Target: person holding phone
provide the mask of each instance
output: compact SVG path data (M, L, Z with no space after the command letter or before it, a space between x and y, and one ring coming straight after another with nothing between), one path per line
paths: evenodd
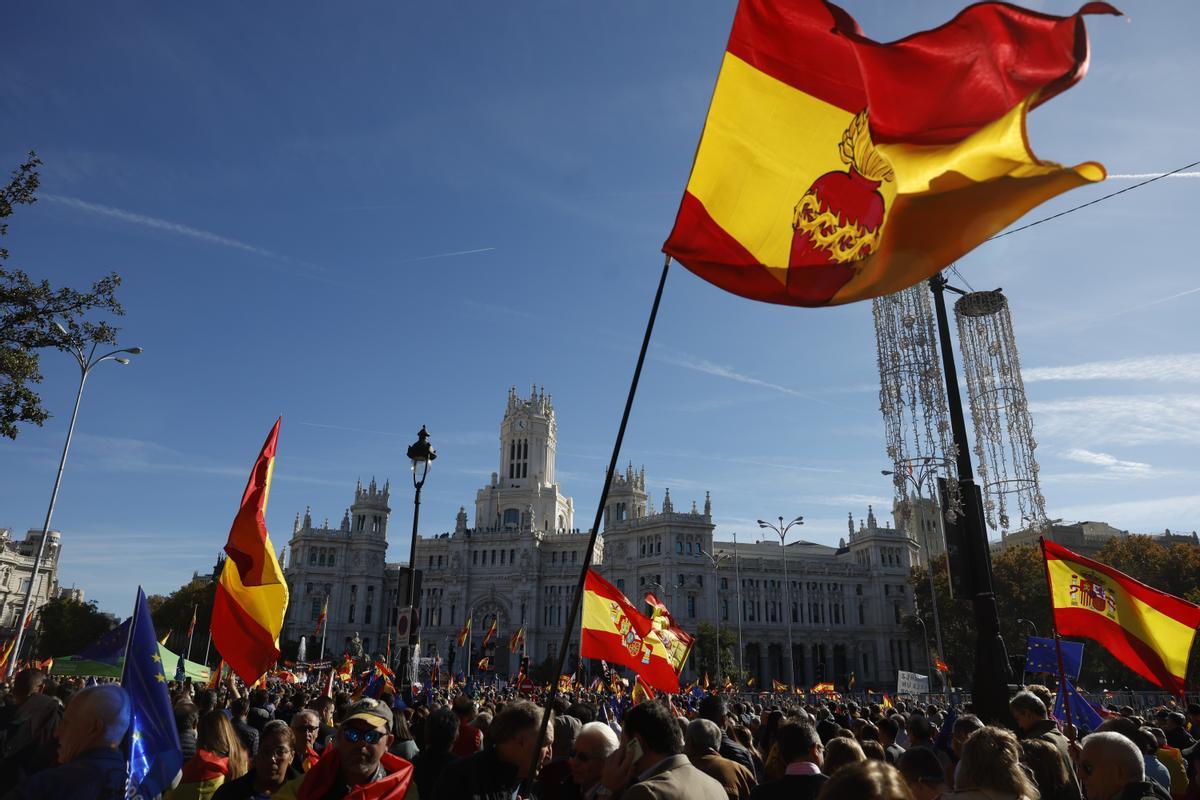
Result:
M671 711L663 703L645 702L631 708L625 717L621 734L621 745L605 764L601 780L606 791L625 800L727 800L727 795L719 783L692 765L683 751L684 745L682 734Z

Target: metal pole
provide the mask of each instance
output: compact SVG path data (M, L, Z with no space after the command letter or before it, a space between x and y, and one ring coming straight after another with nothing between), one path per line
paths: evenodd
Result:
M207 640L205 652L204 663L207 667L210 651L212 638L211 635L211 620L210 623L210 629Z
M319 657L319 661L323 661L326 643L326 637L328 626L328 614L329 596L327 592L324 606L326 617L322 624L320 653Z
M745 679L744 656L744 652L742 640L742 612L743 614L740 586L740 570L737 553L737 540L736 533L733 534L734 550L734 557L737 605L738 650L739 671L741 672L743 680Z
M80 406L83 391L90 369L86 362L80 360L81 376L67 435L61 455L33 566L30 582L25 594L21 615L17 623L16 637L6 677L11 680L20 657L25 631L25 622L31 611L32 598L38 579L53 514L70 445Z
M935 626L935 639L939 658L945 659L946 655L943 646L936 590L932 566L929 556L929 539L928 532L922 523L923 545L926 562L926 570L928 575L933 618ZM922 487L918 484L917 489L918 505L923 505ZM944 690L948 693L948 674L942 674L942 678ZM928 651L928 638L926 630L926 648Z
M405 598L408 614L408 634L404 645L401 649L401 681L404 686L411 686L410 662L413 649L417 643L415 603L415 592L416 558L421 490L422 485L415 486L413 520L410 547L408 577Z
M794 658L791 621L791 610L790 587L787 574L787 556L785 544L786 531L783 525L783 516L779 517L780 526L781 551L783 567L783 575L785 594L785 608L788 649L787 657L789 672L789 684L792 690L796 688L794 665Z
M712 557L713 573L713 588L715 643L716 667L716 674L717 684L721 686L722 680L721 660L720 625L720 615L718 607L718 597L717 584L718 580L717 569L717 561L715 557Z
M944 297L947 280L940 273L928 280L934 299L947 398L957 459L957 467L963 515L962 528L970 559L972 599L977 636L973 682L973 700L976 711L985 723L1001 723L1011 728L1013 722L1008 703L1008 684L1012 677L1005 645L1000 635L997 603L993 590L989 548L979 490L975 485Z
M189 627L189 634L188 638L186 659L191 661L191 652L194 635L194 628L199 605L194 605L193 618L192 624Z

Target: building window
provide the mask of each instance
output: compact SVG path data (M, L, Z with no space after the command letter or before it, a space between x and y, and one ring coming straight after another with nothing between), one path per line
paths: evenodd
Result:
M720 586L721 590L726 590L729 588L728 583L728 578L723 576L720 580Z
M372 620L372 606L368 604L365 608L364 613L364 624L370 624ZM364 649L366 646L364 644Z
M677 536L676 545L677 554L681 554L684 552L683 547L683 543L681 537Z
M310 583L306 583L305 593L307 594L311 594L312 590L312 584Z
M624 592L625 585L625 581L623 578L617 580L617 587L619 591Z
M471 553L472 557L472 565L474 566L478 564L478 551L472 549Z
M335 566L335 551L331 549L328 553L327 566Z
M571 556L571 563L576 565L577 561L578 551L572 551Z
M322 600L318 598L314 598L311 603L311 610L310 621L315 621L319 619L320 614L323 604Z
M355 606L353 603L349 606L348 621L350 623L355 623Z
M309 566L315 566L317 557L316 548L309 547Z
M727 598L723 598L721 604L721 616L722 620L728 621L729 617L729 602Z
M500 550L500 564L503 565L505 564L505 560L506 554L504 550Z
M687 600L688 617L694 619L696 615L696 604L694 595L689 595Z
M318 550L318 565L323 567L326 563L326 551L323 547Z

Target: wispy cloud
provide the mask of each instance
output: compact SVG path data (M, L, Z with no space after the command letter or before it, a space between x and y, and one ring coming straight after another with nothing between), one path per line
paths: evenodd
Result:
M1130 173L1126 174L1111 174L1106 177L1109 179L1147 179L1159 177L1163 177L1165 173ZM1165 176L1169 178L1200 178L1200 171L1186 171L1170 174Z
M307 427L359 433L382 436L401 437L405 435L401 433L388 431L382 431L330 424L314 423L301 421L297 424Z
M1029 404L1040 438L1052 439L1094 447L1105 445L1134 446L1149 444L1200 444L1200 395L1167 394L1163 395L1089 396Z
M404 259L397 262L401 264L453 257L491 252L495 250L495 247L481 248L441 253L410 258Z
M1195 520L1200 517L1200 495L1173 496L1107 503L1090 503L1086 505L1073 505L1053 509L1052 516L1069 519L1090 520L1103 520L1116 527L1137 532L1154 532L1169 527L1175 530L1190 530L1195 527Z
M1111 454L1073 447L1062 454L1065 459L1081 463L1104 467L1123 472L1148 472L1153 468L1147 463L1119 459Z
M1131 381L1190 382L1200 381L1200 354L1157 355L1106 361L1085 362L1081 364L1050 367L1037 367L1023 370L1023 378L1026 383L1046 381L1127 380Z
M670 352L658 346L652 358L656 360L682 368L747 385L763 388L782 394L807 400L832 407L834 404L805 392L739 372L729 367L687 354Z
M130 224L149 228L251 253L275 260L288 262L293 260L288 257L264 248L222 235L187 225L113 207L86 201L76 198L43 192L41 198L63 205Z

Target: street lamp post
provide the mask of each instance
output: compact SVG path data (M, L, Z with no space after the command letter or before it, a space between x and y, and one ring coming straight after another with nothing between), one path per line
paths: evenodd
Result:
M733 558L734 562L737 605L738 654L739 670L744 680L746 675L744 664L744 650L742 638L742 622L743 610L741 594L740 577L740 569L737 554L737 537L735 532L733 538L734 547Z
M785 594L785 611L788 646L787 660L788 664L790 686L794 689L796 685L795 677L792 635L792 622L790 588L787 576L787 556L785 544L786 535L791 528L803 524L803 516L799 516L784 526L784 518L780 515L778 527L761 519L757 521L760 528L773 530L779 537L781 544L781 551L783 566L783 578Z
M432 462L438 456L429 442L429 435L424 425L418 434L418 440L407 449L407 456L411 462L414 490L414 508L409 560L409 572L405 598L408 614L408 628L406 641L402 650L401 671L401 685L411 689L412 678L411 665L412 654L418 642L416 611L415 613L416 557L421 492Z
M925 621L918 614L913 614L912 617L922 627L927 667L931 676L933 673L934 667L929 647L929 640L927 628Z
M59 464L34 563L29 585L26 591L21 615L17 622L16 637L6 675L10 679L19 660L27 620L31 612L32 598L43 558L48 535L59 489L81 402L84 387L91 370L102 362L113 361L124 366L131 362L121 354L138 355L144 351L139 347L117 349L99 356L95 355L98 343L93 342L86 354L81 343L70 339L70 335L63 326L55 322L55 328L70 341L70 352L75 358L80 369L80 379L76 398Z
M923 489L940 467L948 466L947 460L934 457L921 457L903 462L911 470L881 470L881 474L892 477L898 487L908 480L915 488L919 508L923 508ZM945 659L946 655L943 646L937 597L929 546L929 534L923 523L921 527L922 539L922 551L929 583L931 607L935 628L935 640L939 659ZM948 691L948 675L939 672L942 676L944 686ZM940 510L937 516L941 520Z
M729 553L714 554L701 549L700 553L707 559L712 566L713 572L712 586L714 622L715 631L716 677L718 685L720 685L722 676L721 664L720 617L718 606L718 568L730 558Z

